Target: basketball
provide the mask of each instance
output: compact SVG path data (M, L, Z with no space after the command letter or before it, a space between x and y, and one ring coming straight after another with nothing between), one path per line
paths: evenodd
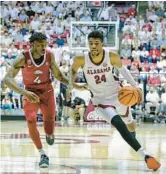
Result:
M134 105L138 102L141 101L142 97L140 92L135 88L130 86L126 86L128 87L122 87L118 93L118 98L121 104L122 104L129 107L129 106L133 106Z

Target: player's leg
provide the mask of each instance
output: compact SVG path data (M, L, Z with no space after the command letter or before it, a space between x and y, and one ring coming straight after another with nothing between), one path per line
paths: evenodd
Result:
M127 128L125 124L119 115L117 115L117 111L113 108L111 107L107 107L105 108L99 108L98 111L103 118L108 122L112 124L119 132L124 140L137 152L142 156L146 162L149 169L157 170L160 166L160 163L157 162L156 159L147 154L147 152L142 148L140 144L137 140L137 139L132 136Z
M36 121L37 112L39 108L39 103L31 103L25 99L24 99L23 103L23 107L25 115L26 118L29 131L29 134L33 142L38 150L40 154L41 158L39 165L41 167L48 167L48 162L46 154L44 150L41 142L40 135L37 129L37 119Z
M136 128L137 126L135 120L134 120L132 115L131 108L127 107L123 105L119 104L117 108L116 106L117 113L119 114L126 125L128 129L131 134L131 135L135 137L136 135Z
M46 134L46 140L49 145L53 145L54 143L54 134L55 118L56 113L55 102L53 92L54 91L51 91L47 93L47 98L41 100L40 107L43 117L44 130Z

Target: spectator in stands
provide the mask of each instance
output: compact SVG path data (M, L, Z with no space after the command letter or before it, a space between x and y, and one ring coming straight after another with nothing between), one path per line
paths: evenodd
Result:
M21 14L20 12L19 18L20 22L24 23L27 22L28 18L27 14L26 16L26 11L25 10L21 10Z
M147 19L144 20L144 25L142 27L143 32L146 27L147 29L147 31L150 32L152 31L152 24L150 22L149 23Z
M150 50L149 55L149 62L156 63L158 62L156 61L160 61L160 52L157 48L156 50L156 47L153 47L153 50Z
M117 10L118 9L116 9L114 4L110 4L112 5L109 7L108 13L109 17L109 21L119 21L119 16Z
M148 79L148 84L151 86L160 86L161 84L160 75L159 77L158 71L157 73L153 73L153 75L151 74Z
M148 49L149 51L149 43L151 39L151 32L148 31L148 28L144 28L142 32L141 30L138 35L139 37L140 42L141 40L141 48L145 47L147 51Z
M18 54L18 50L15 48L14 44L10 44L9 47L7 54L8 54L8 58L13 59L15 59L16 58Z
M39 27L41 24L40 19L39 21L37 17L34 17L32 21L31 20L30 25L31 29L35 31L39 29Z
M158 114L159 113L160 103L159 104L160 100L159 96L156 90L152 87L150 87L150 89L146 96L146 108L148 115L151 111L151 107L155 107L156 109L155 110L155 114Z
M56 34L62 34L64 32L64 28L61 23L61 21L58 21L56 28Z
M141 42L136 35L135 37L134 35L132 42L132 49L136 48L134 49L136 49L140 48ZM140 50L139 49L139 51L140 51Z
M141 51L139 49L138 51L138 46L136 46L134 50L132 52L132 58L135 60L140 60Z
M12 100L14 107L14 109L18 109L16 108L21 109L21 95L13 91L12 94ZM18 106L17 104L18 102Z
M29 37L30 39L31 34L28 30L25 36L24 34L24 40L25 42L29 42Z
M145 67L141 67L141 69L139 79L142 81L146 81L147 80L148 72L146 68Z
M160 114L158 115L165 116L166 118L166 88L165 90L161 95L161 101L160 110Z
M83 73L83 71L81 70L79 70L76 77L75 82L78 83L85 83L85 79Z
M130 68L130 72L133 77L135 80L136 81L138 81L139 77L139 71L136 65L134 64L132 64Z
M10 98L8 94L7 93L2 101L2 103L1 108L3 112L1 113L6 114L11 114L12 105L12 101L11 103Z
M83 124L85 111L86 107L85 102L82 98L78 97L75 97L75 98L72 103L71 106L70 113L69 117L73 120L76 120L76 117L79 116L80 120L80 124Z
M161 83L165 83L166 85L166 63L164 67L163 65L163 68L160 72L159 74L160 76Z
M7 46L11 44L12 44L13 40L13 39L11 36L10 38L8 32L5 32L4 35L1 36L1 44L5 45L3 46Z
M120 54L120 55L122 59L125 58L123 59L127 58L125 59L131 58L131 48L127 46L126 46L122 48Z
M124 36L124 38L122 40L122 44L121 42L122 46L128 47L131 47L132 43L132 40L129 35L128 35Z
M20 30L18 30L16 36L15 34L14 41L17 42L23 42L24 38Z
M150 69L149 73L152 78L153 76L153 74L157 74L158 72L155 65L154 64L150 64Z
M144 46L143 49L140 53L140 62L142 63L146 62L150 62L149 57L149 53Z
M10 28L8 32L12 34L13 38L17 33L17 29L15 25L13 24Z
M56 41L56 43L58 46L59 47L63 47L65 42L64 39L61 38L61 35L58 35L58 37Z
M127 16L133 15L131 16L135 16L133 17L137 16L137 12L135 4L133 4L128 10L127 14L129 15Z
M88 21L92 21L92 19L90 15L88 10L85 10L84 14L83 15L80 19L80 21L86 21L84 22Z
M35 16L35 11L32 10L31 6L29 6L26 12L26 14L28 17L29 18L33 16Z
M158 35L156 34L154 34L152 38L153 38L150 42L150 49L157 48L155 49L160 49L160 40L158 40Z
M162 51L162 48L166 48L166 33L165 35L166 28L165 30L162 34L161 40L159 42L160 48Z

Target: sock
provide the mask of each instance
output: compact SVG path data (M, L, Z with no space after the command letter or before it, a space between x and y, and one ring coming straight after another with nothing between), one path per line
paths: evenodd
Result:
M147 153L142 147L137 151L140 155L140 157L141 155L144 159L145 157L147 154Z
M113 117L111 121L112 125L116 128L121 135L124 140L137 152L141 147L140 143L137 141L137 139L132 136L125 124L119 115L117 115Z
M43 148L42 149L38 149L38 150L40 154L40 157L42 155L46 155L46 154Z
M130 132L130 133L135 139L136 135L136 132L134 131L135 132Z
M54 135L45 135L48 137L52 139L54 138Z

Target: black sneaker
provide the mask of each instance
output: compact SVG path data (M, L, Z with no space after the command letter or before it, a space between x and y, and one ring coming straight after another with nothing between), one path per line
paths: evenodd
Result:
M53 145L54 143L54 135L50 136L46 135L46 141L49 145Z
M39 167L42 168L48 168L49 164L49 160L48 156L47 156L45 154L41 155L41 156L39 164Z

